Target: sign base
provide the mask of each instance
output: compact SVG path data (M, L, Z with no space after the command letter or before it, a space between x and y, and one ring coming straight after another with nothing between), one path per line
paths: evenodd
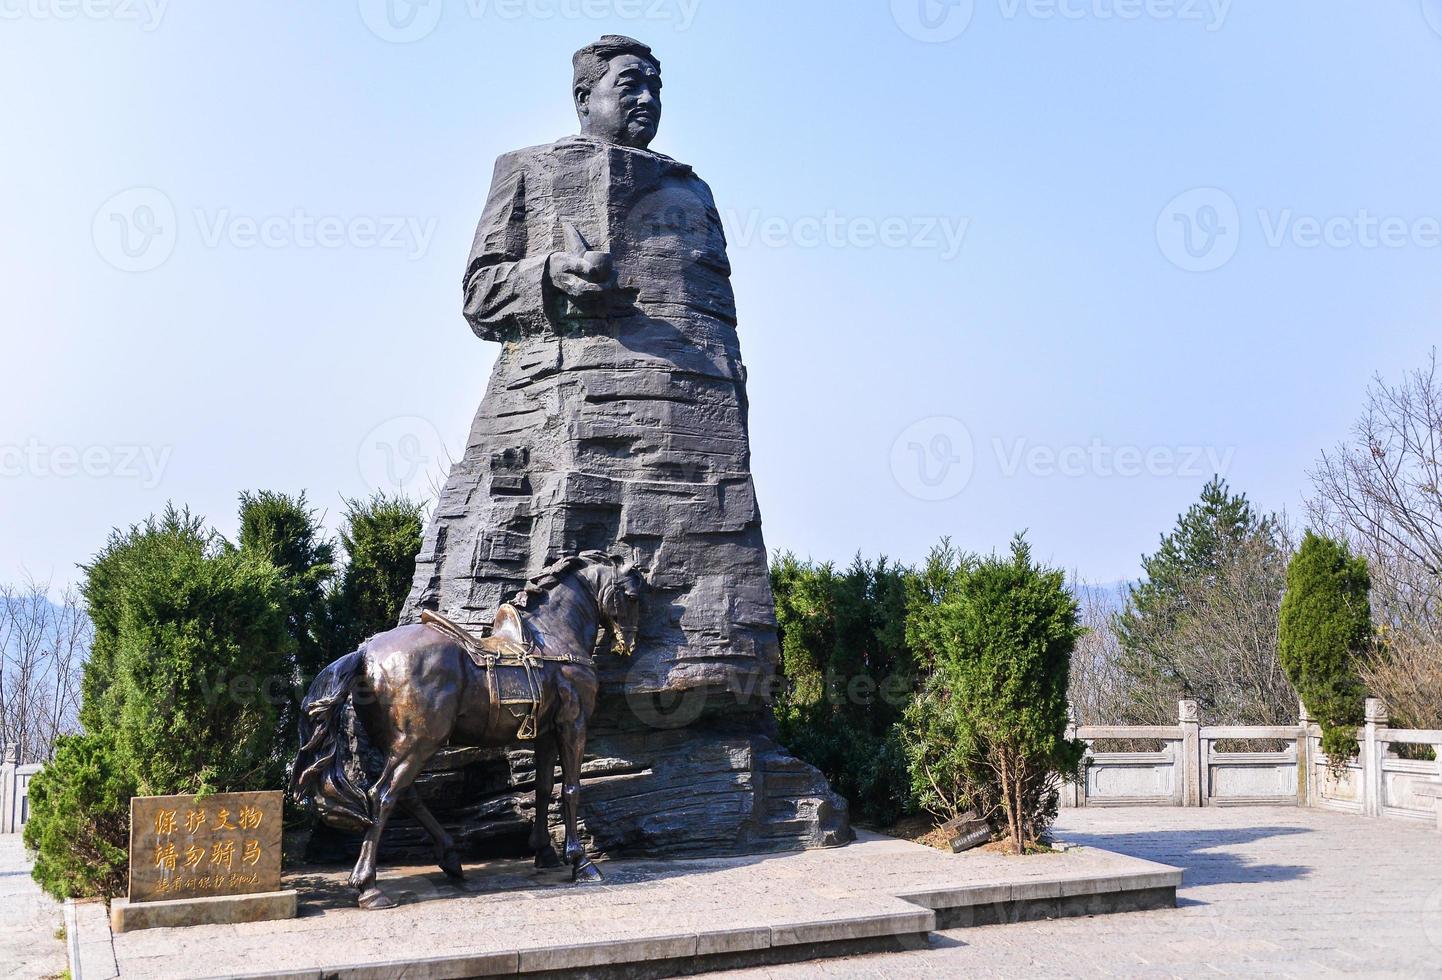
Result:
M232 896L222 896L142 902L131 902L125 898L114 898L109 906L112 932L119 933L149 928L251 922L293 918L297 916L297 894L294 889Z

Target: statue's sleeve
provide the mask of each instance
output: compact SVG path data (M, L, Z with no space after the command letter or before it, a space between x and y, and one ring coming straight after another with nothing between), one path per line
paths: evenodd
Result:
M463 280L464 314L476 335L486 340L504 341L548 330L553 324L549 313L552 288L546 279L546 264L553 249L549 241L537 242L533 253L528 222L526 171L522 155L508 154L498 159L487 204L478 226Z

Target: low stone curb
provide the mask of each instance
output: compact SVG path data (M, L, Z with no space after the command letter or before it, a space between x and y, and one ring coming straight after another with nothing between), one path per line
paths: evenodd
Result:
M812 958L910 945L919 949L935 926L935 915L928 909L786 924L769 927L732 929L577 944L562 944L501 952L362 964L347 967L271 972L251 975L257 980L385 980L403 977L407 980L449 980L453 978L500 976L542 977L581 974L588 976L670 976L743 966Z
M113 946L109 920L104 902L98 899L86 900L68 899L64 905L64 919L68 960L71 980L115 980L119 974Z
M1176 889L1182 884L1183 870L1162 864L1136 861L1146 867L1134 871L1105 875L1047 878L1015 883L961 887L904 894L897 897L934 911L939 929L946 929L1151 909L1176 907Z
M925 948L933 930L1175 906L1183 871L1162 864L1132 861L1142 867L1118 873L1032 879L1014 883L951 887L896 895L913 908L883 913L603 941L528 947L508 950L249 974L267 980L443 980L447 978L505 976L535 978L574 976L631 978L672 976L886 950ZM72 903L65 905L73 980L109 980L117 976L109 922L102 903Z

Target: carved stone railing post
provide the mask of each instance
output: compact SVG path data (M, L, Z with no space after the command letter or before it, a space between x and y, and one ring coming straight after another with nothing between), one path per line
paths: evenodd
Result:
M1367 698L1365 702L1365 722L1360 757L1363 769L1363 813L1372 816L1381 816L1383 811L1383 763L1387 746L1380 736L1380 730L1388 725L1387 709L1384 702L1377 698Z
M19 830L19 805L16 797L17 781L18 746L0 745L0 833L12 833Z
M1299 700L1298 711L1300 732L1297 742L1298 806L1315 806L1313 773L1315 768L1310 733L1311 718L1304 703Z
M1204 769L1206 761L1203 755L1200 737L1200 714L1198 702L1192 699L1183 699L1178 702L1178 718L1182 733L1180 766L1181 770L1182 805L1186 807L1199 807L1203 805L1205 774Z
M1438 831L1442 833L1442 788L1440 788L1435 798L1436 816L1436 826ZM1442 741L1433 745L1434 755L1438 768L1439 786L1442 787Z

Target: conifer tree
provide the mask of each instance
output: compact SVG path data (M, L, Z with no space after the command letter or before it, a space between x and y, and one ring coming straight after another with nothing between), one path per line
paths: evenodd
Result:
M367 500L348 500L340 542L348 560L338 584L329 598L330 654L335 658L358 647L368 636L394 627L413 581L416 557L422 544L424 505L399 496L377 494Z
M38 852L32 875L55 896L114 894L124 883L129 796L269 789L281 784L283 761L275 740L275 710L263 680L285 673L293 662L292 640L286 629L288 590L283 574L265 557L233 547L187 511L169 508L159 517L116 533L88 567L83 589L95 626L94 654L84 669L83 734L61 741L54 760L32 780L33 804L25 838Z
M893 730L911 695L915 673L904 637L906 569L883 558L871 562L859 556L842 572L830 563L801 562L792 554L776 555L770 568L785 684L777 698L776 714L783 739L792 751L821 770L837 791L850 801L855 818L886 826L912 808L904 759Z
M905 728L915 789L933 811L943 815L964 805L989 804L1003 819L1014 850L1018 853L1041 837L1057 813L1056 774L1076 775L1084 746L1066 737L1070 656L1080 633L1077 604L1060 571L1037 566L1023 535L1016 535L1009 557L992 556L977 563L933 552L932 567L913 588L906 635L933 666L924 695L908 710ZM942 585L938 592L928 588L926 582Z
M274 703L277 719L276 749L284 759L294 755L299 702L313 677L336 655L330 652L326 602L328 586L336 572L334 544L326 538L318 516L309 506L304 491L294 498L286 494L265 490L240 494L239 550L270 561L282 575L286 597L286 626L294 653L279 675L264 680L266 694Z
M1370 579L1365 558L1351 554L1347 544L1309 531L1288 569L1286 590L1281 604L1279 646L1283 666L1311 715L1323 730L1322 749L1337 767L1357 752L1355 729L1363 722L1365 692L1357 673L1357 664L1373 638L1369 602Z
M1113 723L1160 724L1171 722L1178 698L1200 697L1208 710L1235 714L1242 705L1209 703L1209 695L1227 687L1216 674L1233 670L1222 650L1212 657L1196 657L1194 633L1198 621L1219 615L1234 622L1274 618L1286 560L1286 538L1277 517L1258 515L1244 494L1234 494L1219 476L1206 483L1198 500L1180 515L1173 530L1162 536L1157 552L1142 557L1144 579L1129 590L1125 607L1112 621L1120 649L1117 666L1124 681L1120 718L1107 719ZM1248 582L1247 595L1233 595L1237 582ZM1265 672L1255 679L1261 687L1274 688ZM1257 717L1253 723L1279 723L1282 719ZM1267 711L1267 707L1249 704L1249 709ZM1265 630L1268 644L1274 631ZM1276 696L1260 699L1269 705Z

